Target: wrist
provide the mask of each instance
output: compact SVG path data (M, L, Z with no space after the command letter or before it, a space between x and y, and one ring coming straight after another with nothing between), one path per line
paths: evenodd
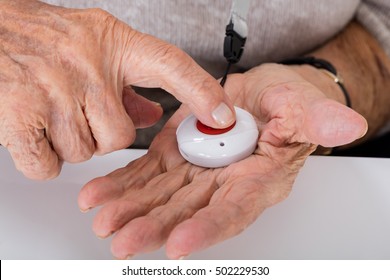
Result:
M347 102L342 90L338 84L334 80L330 75L321 69L316 68L310 65L305 64L303 65L290 65L286 67L288 67L297 73L303 78L307 81L312 84L316 87L328 98L336 101L347 106Z

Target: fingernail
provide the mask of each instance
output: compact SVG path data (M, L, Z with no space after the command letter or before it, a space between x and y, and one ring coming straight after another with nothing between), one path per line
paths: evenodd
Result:
M366 120L364 120L365 122L365 129L363 133L360 137L361 138L365 136L367 134L368 130L368 125Z
M159 107L163 107L162 106L160 103L156 102L154 102L155 106Z
M183 260L189 256L184 255L182 256L181 256L177 259L179 260Z
M112 232L108 233L109 234L102 236L104 235L96 235L98 239L103 240L109 237L114 233Z
M225 103L221 103L212 113L212 116L216 122L217 122L222 126L226 126L234 122L234 115L232 111L230 109Z
M114 257L115 260L130 260L136 255L130 254L128 255L124 258Z
M82 213L86 213L91 210L91 208L83 209L80 208L80 210Z

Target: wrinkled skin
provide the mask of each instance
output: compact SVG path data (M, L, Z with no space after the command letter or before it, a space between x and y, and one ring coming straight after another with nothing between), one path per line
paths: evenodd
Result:
M151 126L162 116L162 108L136 94L130 85L164 88L189 107L205 123L216 128L225 127L234 122L234 115L231 111L232 105L215 79L197 65L187 54L175 47L151 36L137 32L104 11L97 9L80 10L57 7L31 0L2 0L0 6L0 144L6 147L11 154L17 168L30 178L37 179L49 179L58 175L63 161L76 162L87 160L94 154L103 154L129 146L134 140L136 128Z
M185 161L179 154L175 137L176 128L189 111L185 105L174 115L154 141L147 154L134 162L103 177L97 178L85 185L79 196L79 207L84 211L99 206L103 206L95 217L93 229L98 236L103 238L115 233L112 242L112 254L118 258L127 258L136 254L155 250L166 243L166 253L169 258L176 259L206 248L240 233L252 223L267 208L285 199L290 192L294 181L305 160L315 149L317 145L331 147L348 143L363 136L367 129L367 124L364 118L352 110L341 104L328 98L318 89L287 67L274 64L268 64L253 69L247 73L230 75L225 86L226 91L237 106L241 107L252 113L257 121L260 133L257 150L250 157L224 168L208 169L195 166Z

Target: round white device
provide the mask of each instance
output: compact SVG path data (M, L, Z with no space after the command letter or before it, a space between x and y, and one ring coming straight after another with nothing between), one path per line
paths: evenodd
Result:
M182 156L188 161L196 165L209 168L216 168L225 166L243 159L252 154L256 148L258 139L259 132L255 121L251 114L241 108L235 107L236 113L236 123L229 127L224 129L214 129L205 125L198 121L193 114L184 119L177 129L176 133L179 150Z

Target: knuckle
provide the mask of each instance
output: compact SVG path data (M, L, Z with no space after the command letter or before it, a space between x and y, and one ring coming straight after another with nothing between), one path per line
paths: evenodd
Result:
M196 98L196 101L202 104L211 104L222 99L222 91L220 92L210 92L210 89L214 88L215 81L213 78L205 77L194 77L193 82L194 80L194 85L190 93L191 98Z
M97 155L103 155L111 152L129 147L134 141L135 139L135 133L124 133L126 134L118 135L114 135L107 137L102 141L97 143L97 147L96 152Z
M149 65L149 67L155 65L158 67L160 72L168 71L173 68L177 68L181 70L186 68L186 61L188 61L189 56L183 51L182 51L177 47L171 44L167 43L152 36L147 34L140 33L134 30L130 38L132 51L131 54L138 56L138 58L134 56L135 61L139 60L139 57L142 57L143 61L141 62L150 64L151 61L154 61L153 65ZM149 56L141 55L145 53Z
M82 11L83 15L82 14L83 22L82 20L80 26L88 37L86 38L91 38L91 34L96 39L101 39L102 41L107 33L112 30L112 29L118 21L117 18L108 12L100 8L91 8Z
M40 180L55 178L60 173L61 166L57 156L53 152L47 144L43 131L26 126L27 125L18 124L18 126L13 128L8 131L5 139L2 144L8 149L13 159L16 168L24 174L28 178Z
M173 57L176 57L180 59L178 60L184 60L188 58L188 56L185 52L180 50L179 48L174 45L165 43L166 42L161 42L161 44L160 48L157 49L159 56L163 58L170 59Z
M162 70L171 70L171 67L178 70L178 73L182 72L185 73L191 73L191 65L189 57L186 53L182 51L175 46L170 44L162 43L155 51L155 56L162 65L167 67Z
M56 150L60 158L65 161L71 163L78 163L83 162L88 160L93 156L94 150L95 149L85 146L81 146L76 149L72 148L73 149L68 149L65 147L61 147L60 151Z
M69 162L72 163L78 163L86 161L90 159L93 155L93 151L89 150L87 151L83 151L79 153L77 153L73 156L70 158Z
M33 153L27 153L23 155L21 161L19 156L19 162L15 162L17 169L23 173L27 177L31 179L38 180L46 180L54 178L59 175L61 169L57 159L48 159L41 157L37 157L37 155Z
M51 141L53 149L57 154L60 159L72 163L77 163L85 161L92 157L95 149L95 145L89 130L87 131L73 128L78 125L72 122L69 124L64 124L58 125L51 132Z
M103 20L108 20L115 19L115 17L108 12L100 8L89 8L91 9L87 9L86 12L93 17L100 21Z

